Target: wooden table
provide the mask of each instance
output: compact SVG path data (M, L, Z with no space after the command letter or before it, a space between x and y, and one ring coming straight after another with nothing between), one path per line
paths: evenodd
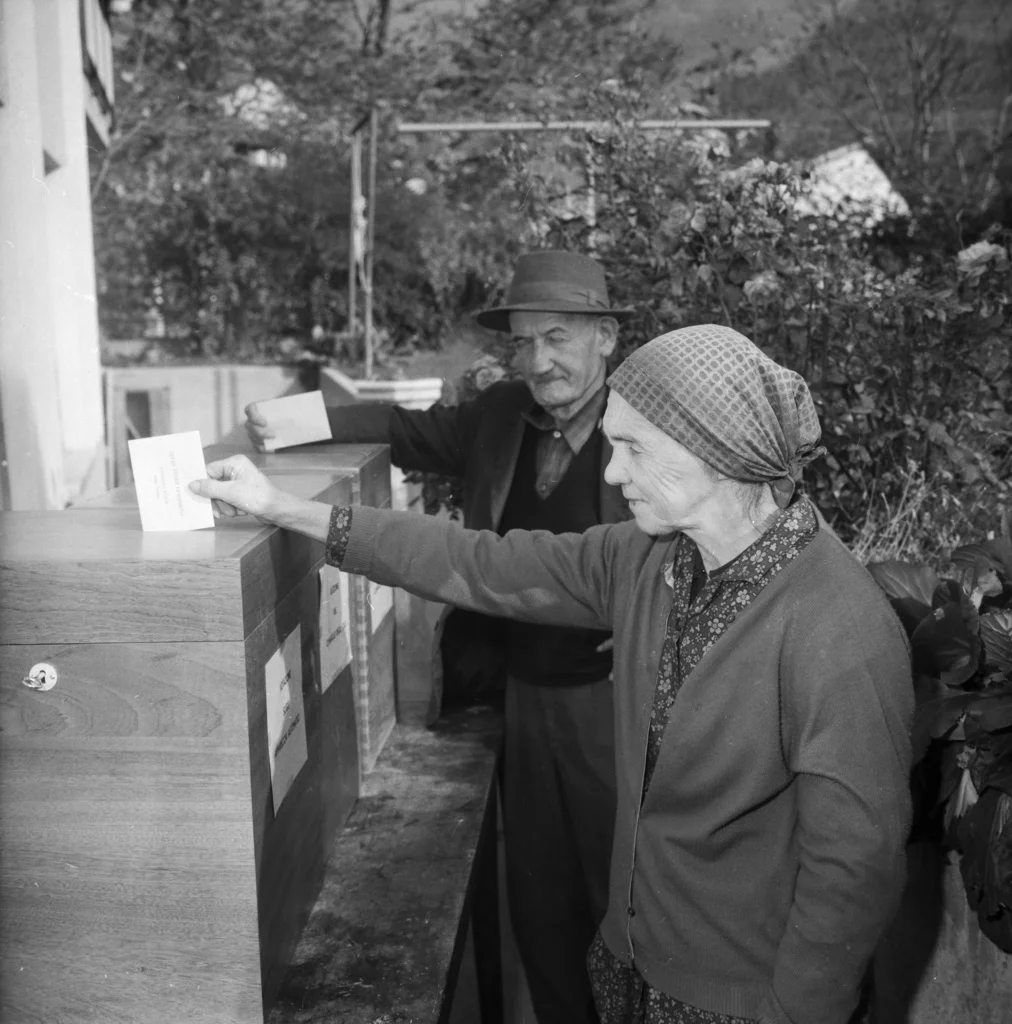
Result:
M495 851L496 827L496 763L500 740L500 717L489 708L458 712L429 729L398 725L373 771L365 778L362 795L334 845L321 892L270 1015L268 1024L440 1024L448 1020L467 930L470 923L479 967L478 983L482 1024L498 1024L502 1020Z

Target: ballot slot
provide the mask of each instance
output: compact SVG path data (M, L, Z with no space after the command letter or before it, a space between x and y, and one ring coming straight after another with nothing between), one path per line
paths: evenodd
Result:
M219 521L214 530L145 534L125 488L78 510L0 514L0 806L0 1020L104 1020L263 1023L319 890L330 845L357 797L360 774L355 680L349 663L323 686L320 650L322 544L247 518ZM268 725L269 666L281 651L288 678L288 703L297 685L304 748L287 761L284 794L275 793ZM351 501L351 478L338 472L288 477L290 490L334 505ZM23 683L40 663L52 666L56 681L49 689Z

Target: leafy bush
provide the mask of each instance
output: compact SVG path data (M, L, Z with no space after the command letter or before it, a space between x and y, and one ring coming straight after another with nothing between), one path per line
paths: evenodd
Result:
M865 231L866 210L842 211L837 218L807 219L798 211L807 186L802 168L755 158L735 168L732 149L722 135L689 143L621 128L630 116L627 111L614 130L587 138L585 146L555 147L550 160L530 143L512 144L504 154L528 216L527 243L593 251L607 269L615 302L640 310L621 337L622 354L664 332L687 324L717 322L739 329L775 359L805 375L818 407L829 454L806 471L807 489L846 541L868 540L868 523L891 518L917 478L925 483L915 525L906 538L906 556L933 558L949 540L957 542L996 530L1001 507L1010 503L1012 470L1012 285L1008 234L997 229L954 259L922 252L908 255ZM551 161L586 167L588 149L593 154L595 214L591 217L561 198ZM917 225L891 229L902 241Z
M968 900L984 934L1003 950L1012 953L1012 544L992 541L958 548L951 554L951 575L939 577L931 567L896 561L873 563L868 567L890 599L911 640L917 704L912 740L914 761L915 835L942 837L961 854L961 869Z

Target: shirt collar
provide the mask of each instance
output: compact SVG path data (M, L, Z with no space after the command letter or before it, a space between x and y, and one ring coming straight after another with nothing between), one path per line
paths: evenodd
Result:
M733 560L718 570L721 580L734 580L759 586L782 559L805 538L818 528L814 506L806 498L801 498L788 507L777 519L771 528ZM685 546L693 544L685 534L679 534L676 540L672 558L663 567L664 578L668 586L673 586L674 563L682 553L691 554L691 549Z
M590 437L602 418L607 399L607 388L603 385L568 421L560 423L546 410L534 402L522 415L525 420L537 429L543 431L559 431L573 452L577 454Z

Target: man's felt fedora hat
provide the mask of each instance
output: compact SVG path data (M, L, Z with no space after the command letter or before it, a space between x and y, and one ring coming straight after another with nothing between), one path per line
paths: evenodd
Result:
M479 312L476 319L481 326L503 332L510 332L509 313L515 311L597 314L619 318L631 315L635 310L610 308L603 268L594 260L583 255L564 251L540 251L520 256L503 305Z

